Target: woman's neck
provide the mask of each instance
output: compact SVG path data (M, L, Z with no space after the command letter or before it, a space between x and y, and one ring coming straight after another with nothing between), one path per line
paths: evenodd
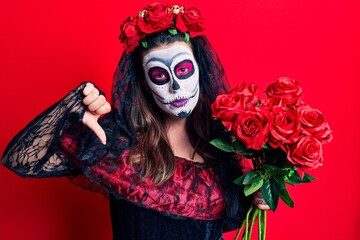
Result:
M185 118L178 118L176 119L171 119L168 121L167 128L167 135L169 142L171 148L175 156L181 157L195 162L199 162L203 163L204 161L201 157L200 155L195 152L195 148L191 144L189 136L186 130L186 123L187 119Z

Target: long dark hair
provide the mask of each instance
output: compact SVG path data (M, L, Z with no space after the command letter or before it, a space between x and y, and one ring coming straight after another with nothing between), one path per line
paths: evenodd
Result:
M148 35L145 40L147 44L147 49L140 45L131 53L123 57L130 57L126 61L126 67L123 71L117 70L114 77L123 82L125 77L129 78L129 84L126 85L128 91L134 93L124 97L130 97L133 102L130 106L119 106L120 102L113 93L113 104L119 113L123 115L121 118L127 120L127 131L130 127L131 132L136 140L136 146L133 150L130 159L131 163L141 167L143 178L151 177L156 184L161 184L173 175L176 164L176 159L171 149L167 138L164 119L162 112L155 102L145 82L144 74L142 64L142 57L145 51L157 47L170 44L176 42L185 42L185 35L181 33L173 35L167 31ZM215 53L205 37L201 36L190 39L188 44L192 49L196 60L199 66L200 88L200 93L199 100L196 107L186 121L186 130L191 143L195 150L204 160L204 167L211 165L213 158L211 152L209 142L213 136L213 128L210 105L214 101L217 94L222 93L227 89L227 81L220 63ZM118 87L117 94L119 98L121 88Z

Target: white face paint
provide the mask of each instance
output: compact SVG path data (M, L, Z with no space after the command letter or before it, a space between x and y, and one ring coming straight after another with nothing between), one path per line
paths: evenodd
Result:
M148 52L143 58L143 65L146 81L158 106L164 111L176 117L181 118L188 117L197 104L199 96L199 73L198 66L192 52L191 48L186 43L175 43L167 47L156 48Z

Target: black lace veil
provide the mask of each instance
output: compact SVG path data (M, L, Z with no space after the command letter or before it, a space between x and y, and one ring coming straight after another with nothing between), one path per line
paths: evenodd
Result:
M112 106L116 112L116 116L115 118L121 130L129 136L133 138L136 136L135 131L131 125L129 125L132 116L132 113L137 111L134 97L135 95L135 82L141 80L142 76L140 71L136 69L136 67L134 52L128 53L128 54L124 52L121 58L113 78L112 89ZM225 93L229 86L224 70L216 53L206 37L201 35L195 37L190 40L193 47L194 54L200 69L200 86L210 102L214 101L217 95Z

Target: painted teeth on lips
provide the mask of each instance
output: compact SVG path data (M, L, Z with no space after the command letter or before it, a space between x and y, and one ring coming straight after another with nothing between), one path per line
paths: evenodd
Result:
M179 99L175 100L170 103L171 105L178 108L181 107L185 106L187 104L188 100L187 98L182 98L184 99Z

